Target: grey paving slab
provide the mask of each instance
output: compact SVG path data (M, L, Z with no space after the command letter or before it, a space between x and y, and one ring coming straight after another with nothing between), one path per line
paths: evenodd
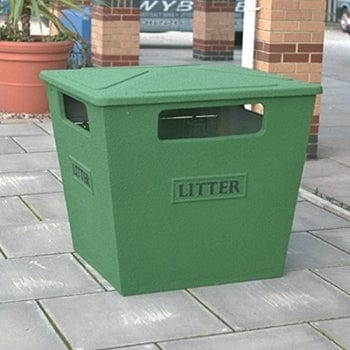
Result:
M344 153L340 155L340 154L333 156L332 158L340 163L345 165L349 167L350 169L350 158L349 151L345 153ZM349 146L347 149L348 150L350 150L350 143Z
M341 319L326 321L324 321L313 323L314 326L323 332L329 337L335 341L345 349L350 349L350 318L344 318L346 319Z
M56 152L43 152L39 153L35 153L13 154L8 154L0 155L0 172L36 171L51 169L55 169L59 168L59 166Z
M337 199L342 202L346 204L348 206L350 206L350 196L337 196Z
M348 102L348 95L345 93L340 94L339 92L339 94L325 95L322 96L323 103L325 104L329 103L338 104L342 104L346 105ZM337 89L335 90L341 91L341 89Z
M227 327L184 291L177 291L124 297L115 292L109 292L72 297L49 299L42 301L42 305L70 343L73 348L94 349L132 345L155 342L165 340L227 332L230 331Z
M329 284L309 271L294 271L286 273L282 278L216 286L197 288L191 290L199 299L236 330L243 330L285 325L290 324L346 316L350 316L350 297Z
M339 229L328 230L316 231L312 231L313 234L332 244L341 249L349 253L350 253L350 228L343 228Z
M331 91L331 88L336 87L350 88L350 83L345 81L341 81L341 80L330 77L323 75L322 80L322 85L326 90L324 91Z
M320 135L322 141L329 141L333 140L336 144L340 141L344 141L345 143L349 143L347 137L350 131L348 123L347 105L333 104L326 107L331 109L324 111L324 115L321 117L320 132L319 137ZM337 116L343 120L343 125L338 125L334 120L335 114L339 113L343 116ZM320 110L325 110L324 105L322 105ZM339 135L339 139L335 138Z
M71 252L73 251L72 243L69 225L67 222L42 222L37 224L9 226L0 226L0 246L8 258L30 256Z
M56 149L55 142L53 136L51 135L45 135L41 136L35 136L15 137L14 139L20 146L28 152L34 152L55 151Z
M125 347L119 348L121 347L110 349L111 350L160 350L158 349L160 348L153 344L148 344L144 345L127 347Z
M345 143L345 144L349 144L350 128L347 126L331 126L323 125L321 122L320 126L319 135L321 141L324 142L332 142L338 145ZM328 117L332 119L333 115L332 113L332 115ZM337 106L338 108L342 108L338 105Z
M31 195L27 195L22 197L25 202L39 215L42 220L67 221L68 217L64 196L62 192L58 193L39 194Z
M297 202L292 231L306 231L313 230L328 229L350 227L350 222L335 215L325 210L315 206L310 203L306 202Z
M323 95L332 95L339 94L339 92L343 93L350 89L350 83L345 81L342 81L338 79L330 78L324 76L322 77Z
M6 173L0 173L0 196L8 196L41 193L54 192L58 192L63 190L62 185L50 172L46 171L41 171L39 172L28 172Z
M193 32L183 32L171 31L173 32L155 33L148 33L140 32L140 40L141 48L158 47L167 47L169 48L183 47L185 46L191 48L193 40Z
M304 165L303 176L303 180L307 178L319 178L340 175L338 174L344 173L350 175L350 168L347 167L332 159L324 158L325 159L312 160L306 161Z
M341 142L337 143L331 140L327 141L319 141L318 150L318 156L320 159L325 158L334 158L339 155L341 157L348 152L350 146L345 143Z
M349 266L337 267L332 268L316 269L314 270L316 273L332 283L344 291L350 294L350 264Z
M322 126L322 122L320 126L319 139L319 148L321 157L327 157L336 160L333 158L348 155L348 151L350 146L350 126L340 126L342 127L334 126Z
M173 50L171 57L169 57L168 50L163 48L158 48L156 49L141 49L140 54L140 65L145 65L164 64L162 65L171 64L192 64L197 61L193 57L193 53L191 48L184 48ZM211 61L203 61L204 64Z
M140 50L140 65L156 65L179 64L177 65L186 64L218 64L218 61L204 61L198 60L193 58L193 52L191 47L183 48L179 48L175 50L171 50L157 47L159 48L145 48ZM236 50L234 56L234 61L231 63L235 64L240 65L241 59L241 50Z
M233 349L243 350L330 350L341 349L307 325L297 325L291 326L253 331L242 332L234 334L214 336L163 343L159 343L163 350L235 350Z
M0 124L0 137L7 136L15 136L34 135L45 135L46 133L36 125L33 123L17 123L13 124Z
M347 113L347 105L332 105L331 108L331 112L332 114L331 118L324 118L325 113L329 112L323 108L321 110L321 114L322 118L321 119L322 127L329 126L350 126L350 119ZM333 88L329 88L329 92L333 90ZM346 87L349 89L350 91L350 87Z
M38 122L34 123L40 128L44 130L45 130L45 132L49 134L53 134L53 129L51 120L46 120L48 121Z
M0 349L17 350L62 350L67 349L46 318L36 303L32 301L25 302L0 304L0 327L1 331L0 342Z
M305 178L302 183L303 186L307 188L315 189L319 192L327 195L332 198L336 198L339 196L343 196L345 195L350 196L350 188L349 184L350 174L350 167L348 170L339 173L335 175L330 175L326 177L321 177Z
M348 84L343 84L339 86L335 85L331 86L332 87L326 86L323 92L323 95L326 96L342 96L342 97L346 96L347 92L348 87L349 89L349 84L347 83ZM327 100L326 100L322 103L327 104ZM336 101L335 104L337 104Z
M37 223L38 220L23 202L17 197L6 197L4 198L0 198L0 226L5 225L20 224L24 224Z
M102 289L70 254L63 254L61 255L43 256L13 259L7 259L0 262L0 302L17 301L68 295L87 293L97 291L101 291Z
M338 200L348 206L349 209L350 205L350 196L337 196L337 200Z
M339 266L350 265L350 255L320 240L305 232L301 232L292 234L289 244L286 262L286 271L293 270L297 270Z
M24 153L24 150L11 139L12 138L6 137L1 137L0 140L0 154L22 153Z

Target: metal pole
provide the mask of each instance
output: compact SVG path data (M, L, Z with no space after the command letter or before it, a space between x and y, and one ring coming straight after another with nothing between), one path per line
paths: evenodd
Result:
M243 23L243 29L242 52L242 61L241 63L242 67L253 68L254 58L254 44L255 38L256 16L256 12L258 9L256 6L256 0L245 0L244 12Z

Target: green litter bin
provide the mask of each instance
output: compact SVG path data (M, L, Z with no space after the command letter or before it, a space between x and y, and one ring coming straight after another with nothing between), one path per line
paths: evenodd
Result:
M321 86L300 82L266 73L245 69L231 65L192 65L188 66L168 66L108 68L91 68L76 70L44 71L41 75L46 82L74 247L78 253L124 295L276 277L283 273L286 254L304 160L315 95L321 92Z

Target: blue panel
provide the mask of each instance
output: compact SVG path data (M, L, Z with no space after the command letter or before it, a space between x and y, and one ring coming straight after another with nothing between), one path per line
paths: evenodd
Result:
M85 40L90 42L91 38L91 7L81 7L81 10L69 9L62 11L62 16L61 21L66 27L72 31L77 33Z
M67 28L73 32L77 33L79 36L78 41L74 44L71 56L70 66L74 68L85 66L87 62L89 62L91 47L91 7L82 6L80 10L71 9L67 9L62 11L62 16L61 21Z

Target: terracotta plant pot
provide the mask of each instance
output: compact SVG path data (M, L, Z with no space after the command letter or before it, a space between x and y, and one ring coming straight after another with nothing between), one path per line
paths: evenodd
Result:
M0 111L5 112L40 114L48 112L48 105L45 87L43 82L39 77L40 70L55 69L63 69L67 67L70 51L74 42L68 41L50 42L16 42L0 41Z

